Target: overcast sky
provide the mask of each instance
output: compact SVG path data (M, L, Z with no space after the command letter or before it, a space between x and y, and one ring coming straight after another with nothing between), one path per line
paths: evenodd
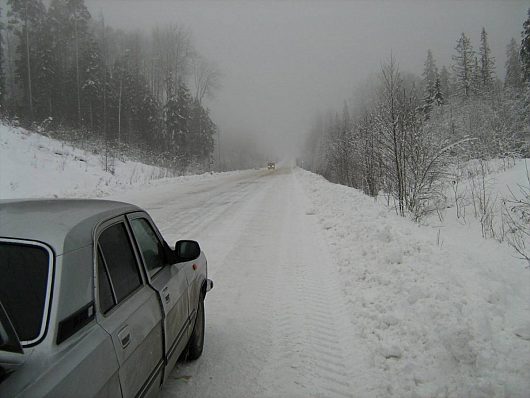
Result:
M225 1L127 0L85 0L94 17L102 11L108 24L117 28L149 30L152 26L175 23L188 27L192 32L195 45L200 53L217 62L223 74L222 88L208 104L214 120L226 135L232 132L261 135L272 139L277 150L291 147L292 138L307 131L316 110L340 109L343 100L351 97L354 86L379 69L381 62L393 52L402 70L421 73L427 49L432 49L438 66L450 64L457 38L465 31L478 51L481 27L486 27L493 53L496 58L499 77L504 78L505 47L513 36L520 42L520 32L530 3L526 1L398 1Z

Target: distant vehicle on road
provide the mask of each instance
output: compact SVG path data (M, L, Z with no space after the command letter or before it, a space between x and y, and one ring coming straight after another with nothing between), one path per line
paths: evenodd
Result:
M275 170L275 163L273 162L269 162L267 166L268 170Z
M180 356L193 360L202 355L204 340L204 298L213 285L207 277L207 261L197 242L188 240L178 241L173 250L166 243L149 215L140 208L126 203L95 200L21 200L15 201L0 201L0 358L0 397L89 397L93 396L122 397L155 397Z

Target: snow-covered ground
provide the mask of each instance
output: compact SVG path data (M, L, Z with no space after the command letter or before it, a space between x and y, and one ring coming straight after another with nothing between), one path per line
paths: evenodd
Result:
M331 184L310 173L298 172L297 176L314 206L308 212L316 217L323 228L342 282L342 289L348 303L353 325L352 331L370 353L371 360L362 373L368 381L360 395L388 396L485 396L530 397L530 273L521 260L515 258L510 248L493 240L485 240L472 229L444 231L441 239L436 229L416 225L392 214L385 208L353 189Z
M209 272L215 286L206 299L206 338L204 354L197 362L178 364L163 390L163 397L410 397L530 397L530 272L506 244L483 239L474 227L455 223L420 226L395 215L383 205L353 189L330 183L311 173L285 165L275 171L259 170L165 179L147 183L141 178L131 185L127 177L106 175L97 163L78 169L77 151L68 148L68 156L56 155L57 143L19 131L8 133L0 129L0 197L33 196L100 196L135 203L147 209L169 242L184 238L198 239L208 258ZM50 158L66 159L64 167L54 166ZM101 178L117 179L103 188L97 182Z
M530 193L530 159L497 159L486 162L474 160L461 165L455 169L454 175L446 185L444 208L424 219L425 224L438 228L442 245L446 236L461 235L463 239L469 234L473 234L507 243L514 241L511 221L517 221L521 226L523 221L518 218L518 214L514 213L512 207ZM530 241L526 248L521 248L530 256Z
M114 192L130 189L136 186L157 185L163 184L165 179L172 174L167 170L133 161L124 161L117 159L106 161L104 154L96 154L76 148L57 140L20 128L13 127L0 123L0 198L63 197L102 197ZM209 173L199 176L193 176L193 180L212 178ZM105 164L114 171L112 173L105 171ZM181 181L187 181L189 176L179 177Z

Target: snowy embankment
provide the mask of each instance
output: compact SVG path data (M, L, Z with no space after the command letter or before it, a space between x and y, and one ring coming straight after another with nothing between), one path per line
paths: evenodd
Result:
M418 225L392 214L388 209L354 189L330 183L311 173L299 171L299 179L314 206L308 213L318 219L323 228L341 276L344 294L347 298L355 327L352 331L372 353L373 362L366 364L366 380L373 380L374 384L368 391L376 392L378 396L485 396L505 396L528 397L530 393L530 272L520 260L515 258L509 247L494 240L486 240L472 230L452 234L444 233L442 245L436 229Z
M104 171L105 160L103 156L78 149L62 142L21 128L16 128L0 124L0 198L43 197L71 197L102 196L131 185L140 184L164 177L169 174L166 170L136 162L115 160L113 164L114 173Z
M526 257L530 267L530 245L529 236L530 230L528 209L526 211L523 203L529 204L530 196L530 159L496 159L491 161L474 160L461 164L454 168L451 178L445 191L445 199L444 206L440 206L438 211L427 217L423 222L433 227L438 228L439 238L442 245L447 236L459 236L465 240L470 233L489 239L494 239L512 247L514 255L521 258Z
M102 197L135 188L165 184L168 180L185 182L191 179L195 181L216 178L211 174L207 173L200 175L173 177L171 172L165 169L133 161L114 159L112 163L113 172L105 171L105 156L96 154L76 148L63 142L20 128L12 127L0 123L0 199L24 198L83 197Z

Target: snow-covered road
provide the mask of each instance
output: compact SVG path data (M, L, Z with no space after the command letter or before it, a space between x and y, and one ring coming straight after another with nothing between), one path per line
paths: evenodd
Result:
M185 238L197 239L208 256L209 272L215 287L206 299L206 340L204 355L196 363L178 363L163 391L163 397L336 397L447 396L528 397L530 364L530 275L505 246L468 234L463 237L444 234L443 239L431 228L419 226L395 215L358 191L328 182L316 175L284 166L276 171L254 170L165 180L128 190L111 198L137 204L148 210L169 242Z
M164 390L164 396L210 397L276 396L303 397L313 396L338 397L352 396L353 387L350 382L363 351L349 340L351 323L337 279L336 267L332 266L328 248L310 212L310 207L294 175L288 167L272 172L260 170L209 182L188 189L167 187L157 198L145 193L127 194L127 199L144 207L151 213L167 239L192 238L199 240L208 256L210 276L216 285L206 300L207 319L205 351L201 359L191 364L178 364Z

